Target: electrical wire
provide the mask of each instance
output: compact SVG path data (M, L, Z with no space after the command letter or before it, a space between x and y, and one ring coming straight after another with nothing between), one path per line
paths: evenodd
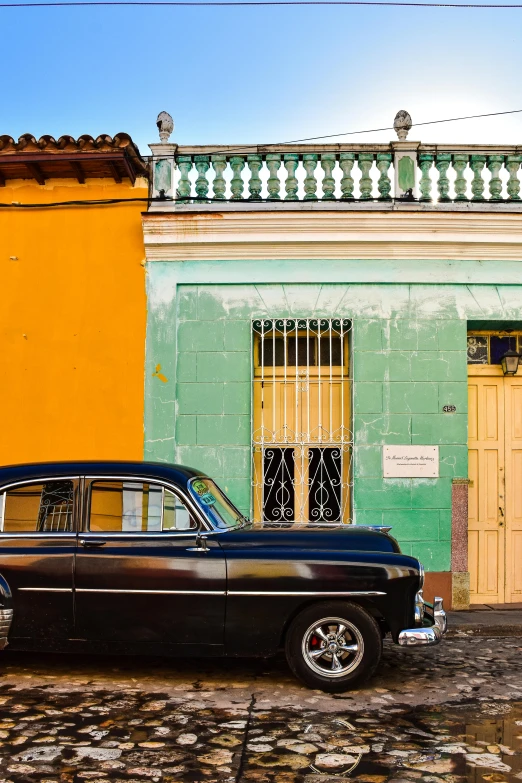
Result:
M63 7L86 6L143 6L192 7L257 6L375 6L408 7L458 8L475 9L522 9L522 4L504 4L484 3L480 4L470 3L404 2L396 0L236 0L203 0L199 2L195 0L142 0L79 0L75 2L71 0L50 2L16 2L0 3L0 7Z
M24 203L18 202L4 203L0 203L0 208L43 208L69 206L99 206L135 202L149 203L159 201L164 202L171 199L136 197L134 198L120 198L84 200L76 200L57 202L33 203Z
M222 145L214 150L210 150L205 153L209 155L221 153L228 155L258 149L263 151L272 147L302 143L327 139L343 136L367 134L395 130L393 126L388 127L344 132L281 142L262 144L254 143L240 147L227 147L227 145ZM413 122L411 127L417 127L452 122L496 116L508 115L518 113L522 113L522 109L480 114L414 123ZM171 155L161 155L162 159L178 157L179 153L174 153ZM143 157L150 160L154 159L154 155L144 156ZM198 146L196 145L178 145L181 146Z
M181 202L185 203L189 202L196 203L200 202L239 203L243 202L252 204L254 200L250 199L221 199L210 197L200 198L196 196L188 199L184 198L138 197L134 198L121 198L86 200L74 200L63 202L33 203L0 203L0 208L41 208L71 206L105 205L135 202L148 203L154 202L171 203ZM393 126L384 128L354 131L300 139L291 141L265 144L251 144L241 148L232 149L221 147L214 152L225 152L229 155L256 148L264 150L271 147L294 144L341 136L362 134L383 131L394 130ZM508 115L522 112L522 109L506 111L428 121L417 123L412 123L411 127L415 127L436 124L488 117ZM257 203L270 202L274 200L267 198L260 198L255 200ZM177 157L177 153L160 157L164 158ZM155 156L143 156L150 160ZM213 154L211 149L207 154Z
M74 206L104 206L132 202L193 205L209 203L224 204L246 204L253 205L262 203L288 205L284 199L275 200L269 197L261 197L254 199L248 197L244 198L219 198L208 196L201 197L196 196L187 197L161 198L157 197L151 198L135 198L84 200L75 200L59 202L37 203L20 203L16 202L6 203L0 203L0 209L9 208L21 209L30 208L37 209ZM382 199L378 197L366 198L335 199L329 203L353 204L354 203L405 204L420 203L418 198L409 195L405 197L391 197L387 199ZM513 204L512 199L497 199L495 203L506 203ZM323 203L326 207L327 202L318 197L317 201L307 203Z

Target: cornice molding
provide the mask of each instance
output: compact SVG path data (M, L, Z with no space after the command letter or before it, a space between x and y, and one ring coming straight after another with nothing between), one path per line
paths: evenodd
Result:
M214 212L200 213L144 213L143 227L146 256L149 261L217 260L240 259L244 260L277 259L374 259L513 260L522 261L522 214L510 213L360 212Z

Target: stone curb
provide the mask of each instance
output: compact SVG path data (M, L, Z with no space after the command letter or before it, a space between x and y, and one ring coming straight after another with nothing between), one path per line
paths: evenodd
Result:
M447 637L453 638L464 635L489 637L522 637L522 625L516 624L488 625L470 624L460 625L448 626Z
M448 636L452 637L463 634L468 635L500 637L522 637L522 609L509 610L490 610L452 611L448 612Z

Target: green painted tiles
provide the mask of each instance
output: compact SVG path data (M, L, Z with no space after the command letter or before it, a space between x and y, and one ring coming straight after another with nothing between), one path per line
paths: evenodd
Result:
M501 321L520 316L521 286L466 285L446 284L443 276L437 284L382 283L374 269L375 283L333 282L351 279L340 261L322 261L321 274L328 284L298 282L306 267L312 276L312 263L271 260L253 264L236 262L168 264L155 262L148 265L148 317L146 377L145 452L148 458L185 462L216 477L244 513L249 513L251 464L251 319L256 317L335 316L353 319L351 354L354 416L353 487L354 515L358 524L391 524L404 552L420 557L429 571L450 569L451 507L451 478L467 476L467 384L466 345L467 319ZM382 444L440 445L440 479L382 479ZM167 384L153 376L157 364L161 365ZM398 280L402 275L403 262L393 262ZM456 413L443 413L443 405L456 405ZM375 264L364 262L368 275ZM254 274L262 282L249 283Z
M430 293L443 293L442 307L451 317L447 320L410 317L412 303L407 317L391 319L353 319L354 406L354 496L355 514L358 524L390 524L404 551L422 559L429 571L449 569L450 551L451 478L467 475L467 406L466 321L456 319L454 292L436 290ZM384 479L382 475L382 444L440 445L440 479ZM415 314L437 307L436 299L425 290L412 289ZM443 413L443 405L456 405L457 413Z
M435 381L466 381L467 375L465 344L459 351L404 351L354 352L354 380L363 382L394 381L420 381L424 382Z
M248 382L251 378L250 352L236 352L224 351L216 352L202 351L197 353L197 363L196 380L199 382Z
M219 416L213 415L197 415L196 438L197 445L214 445L218 446L239 445L249 441L250 435L250 416L226 415Z
M438 398L438 384L433 382L420 383L414 382L396 382L394 383L389 383L386 388L386 396L385 409L392 413L437 413L439 409Z
M372 413L383 413L383 383L368 383L360 382L355 385L354 392L354 411L357 414Z

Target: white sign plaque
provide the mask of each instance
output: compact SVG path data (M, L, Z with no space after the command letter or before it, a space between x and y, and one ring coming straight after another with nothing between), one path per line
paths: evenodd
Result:
M383 446L383 477L428 478L439 478L439 446L433 446L389 445L391 446Z

